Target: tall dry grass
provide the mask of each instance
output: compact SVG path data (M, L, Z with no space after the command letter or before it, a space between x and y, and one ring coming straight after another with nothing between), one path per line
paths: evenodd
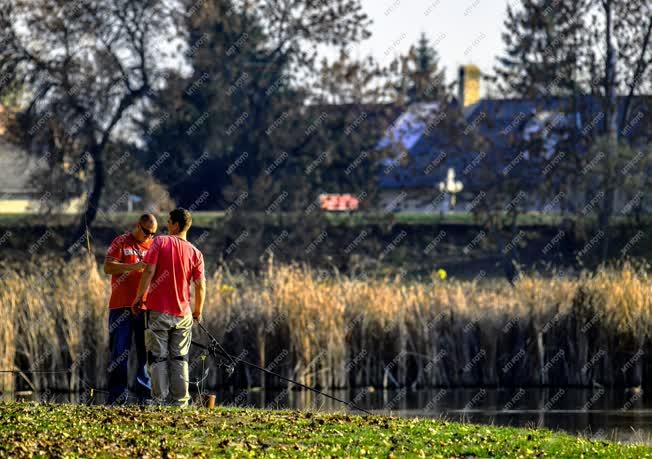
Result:
M110 287L107 281L101 278L95 264L87 259L68 264L51 259L44 259L37 264L29 264L6 271L0 281L0 305L2 328L5 333L11 331L11 342L7 342L7 349L12 351L3 363L3 370L15 367L23 372L18 380L25 383L32 389L41 390L45 388L75 390L82 388L80 378L90 380L95 384L104 384L105 377L107 338L107 320L106 299ZM55 373L64 369L67 373Z
M18 280L18 276L14 273L7 273L1 282L0 293L0 315L2 322L0 329L0 370L13 370L16 356L15 337L14 317L18 306L18 299L24 296L24 292L19 290L22 286ZM14 375L9 373L0 373L0 392L10 392L14 390Z
M231 353L302 382L323 387L369 386L546 385L639 385L652 380L648 370L651 320L652 284L646 269L627 264L617 269L604 269L575 278L535 276L522 277L513 288L502 282L485 283L446 281L415 282L396 277L359 279L336 274L326 277L304 266L270 265L259 275L218 270L209 277L204 321ZM72 369L68 374L35 374L28 376L34 388L80 389L84 380L98 388L105 385L107 359L107 301L110 284L94 265L83 262L71 265L50 261L6 273L0 280L1 333L3 368L17 367L26 370ZM209 386L283 386L282 380L255 372L241 364L232 378L210 362ZM2 387L11 388L15 380L4 379ZM192 365L197 376L202 365Z

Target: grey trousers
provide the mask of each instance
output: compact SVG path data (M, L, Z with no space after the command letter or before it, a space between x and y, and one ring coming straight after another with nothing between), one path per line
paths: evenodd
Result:
M189 378L188 357L191 341L193 319L191 315L180 317L154 311L146 311L146 317L145 344L148 356L148 369L152 384L152 396L157 403L184 407L188 405L190 399L189 390Z

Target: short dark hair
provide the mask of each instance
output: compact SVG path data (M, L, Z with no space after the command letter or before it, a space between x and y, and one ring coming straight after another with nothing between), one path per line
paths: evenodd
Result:
M192 218L191 214L187 209L183 208L177 208L169 213L171 222L179 224L179 231L182 232L187 231L191 226L192 222Z

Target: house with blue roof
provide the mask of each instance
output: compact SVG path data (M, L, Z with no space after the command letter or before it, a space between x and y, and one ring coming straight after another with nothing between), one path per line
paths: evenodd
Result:
M577 160L587 153L592 141L601 133L604 120L601 98L596 95L582 95L574 97L544 97L537 99L503 99L479 98L479 72L466 72L461 69L458 96L450 102L428 102L413 104L401 113L379 142L377 147L384 152L379 175L380 207L386 211L435 212L468 211L480 195L490 196L490 191L512 180L524 196L525 210L541 212L561 212L568 203L580 205L586 196L574 196L573 183L568 183L568 169L577 168ZM652 96L636 96L629 99L621 96L618 101L618 115L620 120L627 105L628 121L624 123L619 136L630 145L647 148L651 144ZM550 194L561 193L567 197L558 203L550 203ZM626 201L630 196L617 196L617 200ZM469 73L474 75L474 82L467 81Z

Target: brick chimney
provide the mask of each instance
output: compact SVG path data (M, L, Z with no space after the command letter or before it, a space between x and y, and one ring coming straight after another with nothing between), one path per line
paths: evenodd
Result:
M460 66L459 70L458 85L458 99L462 107L466 107L470 105L474 104L480 100L480 85L481 73L479 68L474 65L470 64L468 65Z

